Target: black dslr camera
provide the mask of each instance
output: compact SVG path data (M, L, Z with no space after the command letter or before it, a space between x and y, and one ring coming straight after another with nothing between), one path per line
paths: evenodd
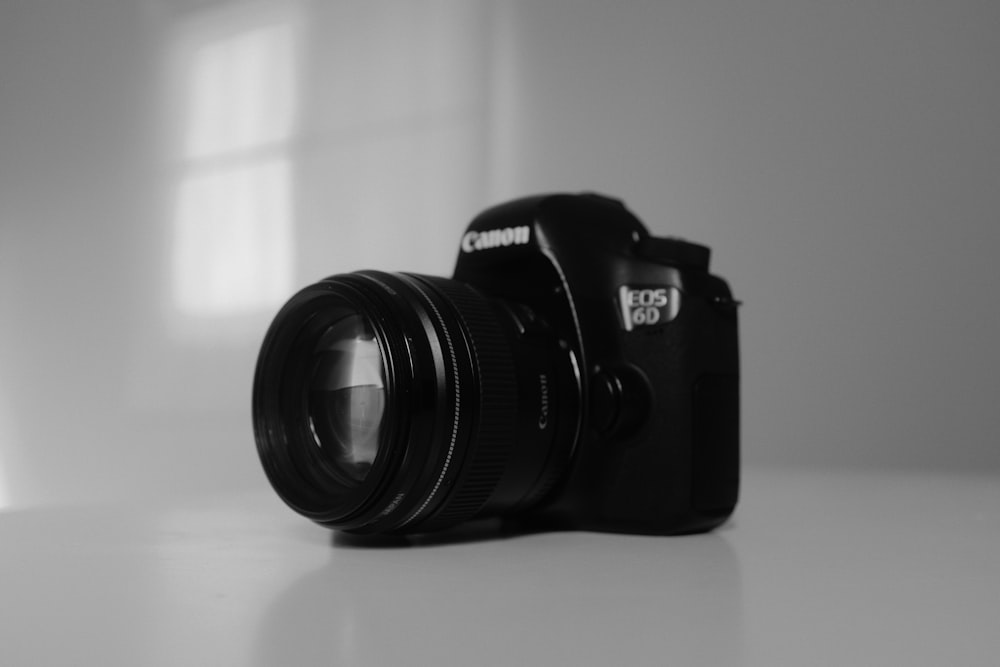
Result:
M271 484L291 508L321 524L358 533L422 533L485 516L517 517L541 526L652 534L710 531L735 509L739 482L739 381L737 304L724 280L708 273L709 248L677 239L653 237L621 202L594 194L533 196L491 208L475 218L462 238L454 278L367 271L336 275L299 291L278 313L263 341L253 386L253 416L258 453Z

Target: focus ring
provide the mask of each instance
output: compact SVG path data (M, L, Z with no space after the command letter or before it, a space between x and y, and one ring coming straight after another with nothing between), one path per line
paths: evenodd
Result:
M490 498L505 470L515 434L517 407L517 390L513 354L496 313L486 298L464 283L425 276L411 276L418 278L445 298L452 306L462 325L468 347L475 361L478 384L478 404L469 412L478 416L468 444L470 453L453 489L436 514L421 523L418 530L435 530L472 518Z

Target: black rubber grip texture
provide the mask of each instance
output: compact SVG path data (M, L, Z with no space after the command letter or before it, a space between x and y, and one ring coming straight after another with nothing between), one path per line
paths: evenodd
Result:
M517 386L511 344L505 336L497 313L485 297L464 283L423 276L424 280L449 302L462 325L464 338L475 361L477 386L472 393L463 388L463 398L471 393L478 398L471 406L462 405L463 412L468 409L474 421L469 442L465 444L470 450L454 487L439 509L419 526L419 530L432 530L464 521L475 516L493 493L505 469L513 444L517 414Z

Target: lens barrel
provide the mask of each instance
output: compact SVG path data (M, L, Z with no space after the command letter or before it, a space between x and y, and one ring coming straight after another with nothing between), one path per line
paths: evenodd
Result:
M259 455L272 486L294 510L322 524L355 532L412 533L445 528L473 517L517 512L535 506L547 496L568 466L579 422L580 383L574 355L540 319L525 308L488 298L466 283L432 276L367 271L334 276L300 291L280 311L266 335L257 364L253 394L254 427Z

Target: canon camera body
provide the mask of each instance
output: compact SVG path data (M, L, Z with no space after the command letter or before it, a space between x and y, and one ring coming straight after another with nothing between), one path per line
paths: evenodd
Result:
M677 239L653 237L623 203L597 194L531 196L488 209L474 219L462 237L454 278L370 271L336 275L299 291L279 312L266 335L257 364L253 396L255 437L265 472L279 495L296 511L324 525L360 533L419 533L445 528L473 518L502 515L549 527L654 534L699 533L721 524L736 507L739 483L739 371L737 305L726 282L709 272L709 248Z

